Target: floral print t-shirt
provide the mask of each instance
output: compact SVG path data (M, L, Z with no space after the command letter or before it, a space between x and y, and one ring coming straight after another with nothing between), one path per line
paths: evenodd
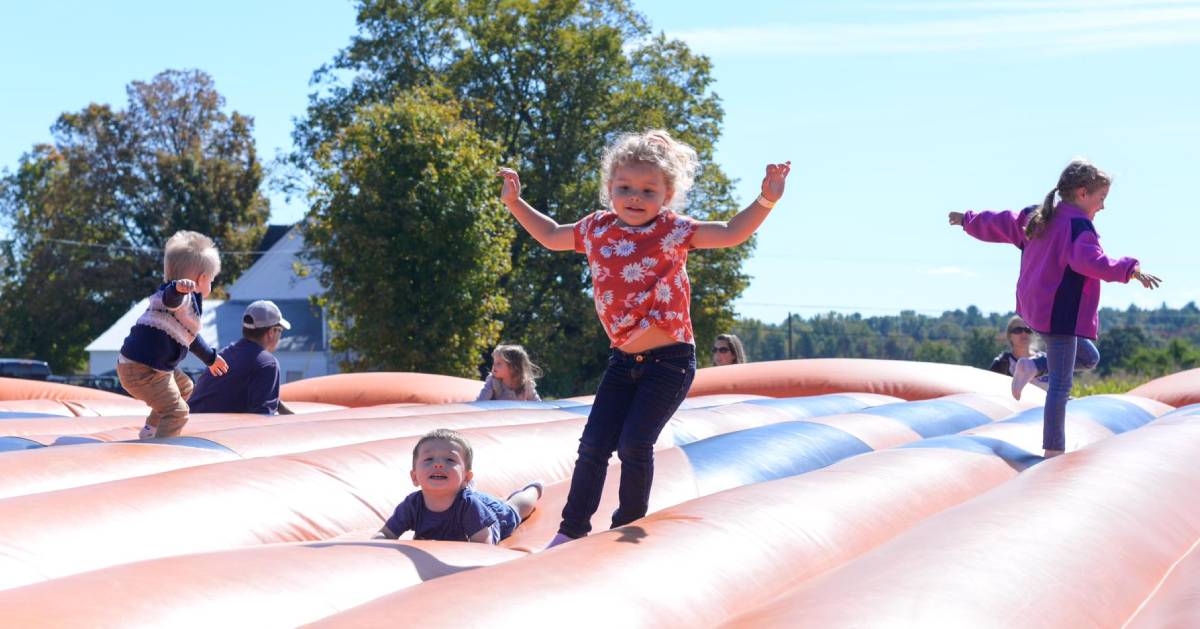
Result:
M679 342L694 344L692 325L690 318L690 285L686 270L688 252L696 227L696 220L664 209L652 222L636 227L623 225L614 211L598 211L576 222L574 234L575 251L586 254L592 277L595 309L613 347L621 347L654 325L663 329Z

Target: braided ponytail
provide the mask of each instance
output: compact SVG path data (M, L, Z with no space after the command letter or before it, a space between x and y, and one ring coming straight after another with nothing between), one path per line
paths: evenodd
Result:
M1032 239L1038 236L1053 217L1055 208L1054 200L1059 188L1056 187L1049 192L1045 198L1043 204L1033 212L1025 228L1026 237Z
M1060 176L1057 186L1048 193L1042 205L1032 215L1025 228L1026 238L1033 239L1040 235L1053 218L1056 208L1054 201L1055 193L1059 194L1063 201L1073 202L1079 188L1084 188L1090 193L1110 185L1112 180L1111 176L1098 168L1086 159L1077 158L1069 163Z

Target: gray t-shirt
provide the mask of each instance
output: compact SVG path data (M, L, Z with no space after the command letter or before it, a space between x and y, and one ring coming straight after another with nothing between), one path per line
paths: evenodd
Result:
M476 401L499 400L540 401L541 399L536 390L536 386L532 381L527 385L524 391L520 392L508 387L503 381L495 378L493 374L489 374L482 389L477 397Z

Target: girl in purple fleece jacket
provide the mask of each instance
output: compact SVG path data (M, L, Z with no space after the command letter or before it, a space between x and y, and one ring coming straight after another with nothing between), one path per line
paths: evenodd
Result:
M1103 206L1111 184L1111 177L1086 160L1076 159L1067 166L1041 206L1030 206L1019 212L949 212L950 225L961 225L968 234L982 241L1010 243L1022 250L1017 292L1017 313L1044 338L1047 352L1042 358L1021 358L1014 369L1012 391L1018 400L1023 386L1040 374L1049 373L1049 387L1044 412L1043 446L1049 458L1065 451L1065 407L1072 385L1073 369L1092 369L1100 359L1093 341L1097 338L1100 280L1125 283L1134 278L1150 289L1157 287L1161 279L1142 272L1136 258L1111 259L1104 254L1092 222ZM1062 200L1054 206L1056 192Z

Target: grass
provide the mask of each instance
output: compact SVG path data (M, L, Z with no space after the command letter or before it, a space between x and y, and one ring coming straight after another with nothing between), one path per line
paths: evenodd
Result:
M1115 374L1104 378L1091 374L1078 374L1074 380L1071 395L1077 398L1093 395L1104 394L1122 394L1153 379L1152 377L1126 374Z

